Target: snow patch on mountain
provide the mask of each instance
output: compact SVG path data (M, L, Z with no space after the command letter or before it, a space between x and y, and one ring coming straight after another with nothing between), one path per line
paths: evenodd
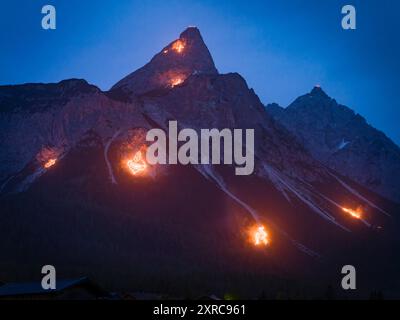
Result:
M210 179L216 183L219 188L223 191L231 198L250 213L255 220L255 221L260 222L260 217L258 213L252 208L228 190L228 189L222 178L214 172L214 171L210 165L198 165L196 167L199 172L209 180L211 180Z
M337 222L335 218L327 212L322 209L319 205L314 202L312 197L309 191L304 189L299 186L295 186L292 182L290 182L288 178L283 176L276 170L267 164L263 164L263 167L266 173L276 185L279 185L278 190L286 189L288 191L292 192L296 197L307 205L311 209L323 218L331 223L332 223L346 231L350 232L350 230Z
M339 144L337 148L337 150L341 150L345 148L350 142L351 141L345 141L344 137L341 142Z
M312 198L308 193L308 191L298 186L294 186L286 177L284 177L278 172L270 166L264 163L264 168L269 177L272 177L272 181L279 185L278 189L282 190L282 187L291 192L299 199L307 205L307 206L326 220L332 223L346 231L350 232L351 231L336 221L334 217L327 212L323 210L314 202Z
M386 215L390 217L391 215L384 210L363 196L361 194L351 187L336 175L332 173L328 173L333 177L344 187L350 192L371 206L380 211Z
M225 183L222 178L217 174L216 174L211 165L199 165L195 168L208 180L214 181L219 188L223 191L231 198L241 206L249 212L256 221L256 222L260 222L261 219L259 215L256 210L255 210L250 206L235 195L229 191ZM321 256L320 254L297 241L291 238L288 234L273 223L269 221L268 224L280 233L289 239L292 244L299 250L308 255L314 258L320 258Z
M118 184L114 175L111 163L110 162L108 156L108 152L110 147L112 143L118 136L121 132L121 130L119 130L114 133L114 134L107 142L104 148L104 156L105 160L108 170L110 179L112 184Z

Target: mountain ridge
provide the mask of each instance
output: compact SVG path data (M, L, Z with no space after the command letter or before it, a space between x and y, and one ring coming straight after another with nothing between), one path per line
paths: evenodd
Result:
M388 137L381 131L370 125L365 118L351 109L338 103L327 95L321 88L314 87L312 91L294 100L287 108L283 108L276 104L268 104L265 109L279 122L289 130L306 148L315 158L338 172L395 201L400 202L399 185L396 181L400 174L400 148Z

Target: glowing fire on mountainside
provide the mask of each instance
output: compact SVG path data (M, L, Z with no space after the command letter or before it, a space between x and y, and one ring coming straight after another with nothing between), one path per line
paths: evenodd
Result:
M150 170L150 166L146 161L146 157L147 147L145 139L147 131L147 129L141 128L135 128L133 129L129 129L125 134L125 136L119 148L119 164L124 173L133 176L139 176L148 175Z
M171 81L171 86L172 88L178 85L183 83L184 80L180 77L175 77L177 78L173 78Z
M179 40L175 41L172 45L172 49L178 53L182 53L185 48L186 45L184 41L182 40Z
M127 160L126 164L131 174L136 176L137 175L143 174L145 173L147 168L147 164L144 159L145 155L143 154L142 150L140 150L136 152L132 158Z
M45 169L46 168L47 169L51 167L56 164L57 159L53 158L51 159L50 159L43 165Z
M261 246L266 246L270 244L270 240L269 235L265 228L265 226L261 225L256 225L250 229L249 235L250 237L250 241L254 246L263 247Z
M358 219L362 219L363 212L361 207L359 207L355 210L354 210L350 208L342 207L342 210L347 213L352 217Z
M189 74L188 70L182 69L173 69L162 73L157 76L157 80L156 81L162 86L166 88L173 88L180 85L184 83L184 81L188 78Z
M36 158L42 168L47 169L48 169L54 166L58 160L59 157L61 153L61 151L53 147L43 147L37 155Z

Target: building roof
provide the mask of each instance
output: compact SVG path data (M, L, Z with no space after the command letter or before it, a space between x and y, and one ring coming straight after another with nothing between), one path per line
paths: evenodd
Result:
M7 283L1 286L0 287L0 296L14 296L21 295L42 294L57 293L62 291L68 288L73 287L77 285L89 285L104 292L102 289L93 283L86 277L81 277L83 278L57 280L56 285L56 289L52 290L44 290L41 285L41 282L14 283Z

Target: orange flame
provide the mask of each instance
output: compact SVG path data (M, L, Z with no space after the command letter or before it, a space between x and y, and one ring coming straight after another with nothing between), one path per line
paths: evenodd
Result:
M57 159L53 158L51 159L50 159L44 164L44 168L48 169L49 168L56 164Z
M184 80L183 79L178 77L179 78L173 78L171 81L171 86L172 88L178 85L183 83Z
M342 207L342 210L347 213L351 216L357 219L361 219L362 217L362 211L361 207L359 207L355 210L354 210L350 208Z
M140 150L136 152L136 153L133 157L133 158L128 160L127 163L126 162L128 168L133 175L138 175L145 172L147 168L147 165L142 156L142 154L141 150Z
M178 40L174 42L172 46L172 49L179 53L180 53L185 49L185 45L184 41L180 40Z
M264 246L268 245L270 241L268 235L267 231L266 231L264 226L260 225L252 232L252 240L255 246L259 246L263 245Z

